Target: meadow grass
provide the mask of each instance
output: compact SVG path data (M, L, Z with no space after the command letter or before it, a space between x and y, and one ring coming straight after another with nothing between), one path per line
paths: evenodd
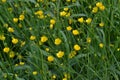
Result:
M119 80L120 78L120 0L0 0L0 80Z

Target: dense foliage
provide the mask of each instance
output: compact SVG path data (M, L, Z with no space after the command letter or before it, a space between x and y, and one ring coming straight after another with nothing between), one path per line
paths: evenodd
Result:
M120 0L0 0L0 79L3 80L119 80L120 78Z

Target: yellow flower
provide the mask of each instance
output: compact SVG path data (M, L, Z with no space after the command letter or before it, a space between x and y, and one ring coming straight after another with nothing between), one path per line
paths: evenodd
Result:
M72 31L73 35L79 35L79 31L78 30L74 30Z
M23 65L26 63L20 61L21 62L18 64Z
M37 0L37 2L43 2L45 0Z
M6 22L3 26L7 28L8 26L8 24Z
M14 58L15 54L13 51L10 51L9 56L10 58Z
M78 22L83 23L84 21L83 17L79 18L78 17Z
M13 18L13 22L16 23L18 22L18 18Z
M23 56L19 54L17 57L19 58L17 59L22 59L23 57Z
M72 0L72 2L76 2L76 0Z
M101 6L98 8L102 11L105 10L105 6Z
M64 75L65 78L69 78L70 80L70 74L65 72Z
M64 52L63 51L59 51L56 55L58 58L62 58L64 56Z
M8 30L8 32L12 32L10 33L14 32L14 29L11 27L9 27Z
M73 30L72 29L71 25L70 27L69 25L66 29L69 31Z
M65 6L64 11L68 11L69 9L70 8L66 7Z
M7 79L8 75L7 73L3 73L4 80L5 79Z
M49 25L50 29L53 29L53 26L55 25L51 24L50 23L50 27Z
M52 0L52 2L55 2L57 0Z
M40 7L39 3L37 3L36 2L35 7Z
M22 24L20 22L18 25L19 28L22 28Z
M30 36L30 40L35 40L36 38L36 36Z
M5 4L6 0L1 0L3 4L4 2Z
M18 43L18 39L14 38L13 37L12 42L13 44L17 44Z
M89 24L90 24L92 20L93 19L89 18L87 20L86 18L86 23Z
M120 51L120 48L117 48L117 51Z
M22 13L19 17L19 21L20 19L21 21L25 19L25 17Z
M72 19L69 19L69 24L72 24Z
M93 6L89 5L88 8L91 9L92 7Z
M71 58L72 58L77 54L76 51L71 51L71 52L68 57Z
M15 74L14 73L15 77L19 76L16 74Z
M69 80L67 78L63 78L62 80Z
M49 51L49 48L45 48L46 51Z
M103 27L104 25L104 23L102 22L98 24L100 25L98 26Z
M50 24L55 24L57 22L53 19L51 19L50 22Z
M19 64L15 64L15 67L19 66Z
M6 38L4 35L0 35L0 40L4 41Z
M70 2L72 0L66 0L66 2Z
M67 13L65 11L61 11L60 14L60 16L65 16Z
M5 47L3 50L3 52L7 53L11 50L10 49L9 47Z
M77 44L74 45L74 50L78 51L81 50L81 47Z
M62 41L60 38L56 38L54 43L56 44L54 45L60 45Z
M66 17L69 17L71 15L69 11L66 15Z
M96 5L97 7L101 7L103 5L102 2L97 2Z
M41 42L43 42L43 43L47 41L49 39L45 36L42 36L41 38Z
M92 12L93 13L97 13L98 11L98 7L93 7Z
M11 14L13 12L13 8L9 7L8 10Z
M37 71L33 71L32 73L33 75L37 75L39 73Z
M35 15L39 15L39 16L43 15L43 11L42 10L38 10L40 11L35 12Z
M45 16L44 15L40 15L40 16L37 17L41 19L45 18Z
M87 43L91 43L91 38L89 36L86 40Z
M56 75L55 74L51 77L54 79L56 79Z
M104 46L103 42L102 44L101 42L99 45L100 48L103 48Z
M54 57L52 56L48 56L47 59L49 62L53 62L54 61Z
M25 45L26 42L25 41L21 41L21 46L20 44L21 47Z
M32 27L30 27L29 29L31 32L32 28Z

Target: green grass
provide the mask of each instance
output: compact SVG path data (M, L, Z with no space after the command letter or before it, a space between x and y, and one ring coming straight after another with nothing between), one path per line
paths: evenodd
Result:
M57 1L51 0L8 0L5 2L1 2L5 0L0 0L0 80L119 80L120 78L120 4L120 0L72 0L68 3L67 0L55 0ZM98 2L102 2L102 7L106 7L102 11L98 6L98 11L95 13L91 12ZM47 37L47 40L44 42L40 42L43 35ZM60 59L57 55L59 51L63 51L65 55L61 56L62 52L58 54L62 57ZM55 39L58 38L62 41L60 42L56 42L60 45L55 45ZM82 24L77 20L82 17L84 20ZM92 20L89 25L86 21L89 17ZM79 32L76 36L73 32L73 30L77 30ZM70 25L72 29L69 32L66 28ZM62 11L66 11L65 12L65 15L61 16L60 15ZM55 20L55 24L50 22L51 19ZM48 60L48 56L52 56L52 59ZM43 13L38 12L36 16L36 11L42 11ZM30 39L31 36L35 37L35 39ZM23 20L20 19L20 15L22 15ZM68 11L63 10L68 7ZM102 22L103 26L98 25ZM78 47L74 48L77 43ZM10 50L5 49L7 46ZM16 22L12 20L16 18ZM15 30L10 30L10 27ZM18 42L15 40L14 39L18 39ZM50 27L52 24L53 28Z

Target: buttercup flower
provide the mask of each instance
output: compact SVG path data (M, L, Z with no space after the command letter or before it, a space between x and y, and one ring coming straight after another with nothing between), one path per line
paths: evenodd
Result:
M55 74L51 77L54 79L56 79L56 75Z
M78 30L74 30L72 31L73 35L79 35L79 31Z
M86 40L87 43L91 43L91 38L89 36Z
M69 25L66 29L68 30L66 31L71 31L72 29L71 25L70 27Z
M59 51L56 55L58 58L62 58L64 56L64 52L63 51Z
M18 18L13 18L13 22L16 23L18 22Z
M10 50L9 55L10 58L14 58L15 54L12 50L11 52Z
M98 7L93 7L92 12L93 13L97 13L98 11Z
M43 11L41 10L39 10L35 12L35 15L39 15L39 16L43 15Z
M71 51L71 52L68 57L71 58L72 58L78 53L75 51Z
M101 6L98 8L102 11L105 10L105 6Z
M13 37L12 42L13 44L17 44L18 43L18 39L14 38Z
M78 17L78 22L83 23L84 21L83 17L79 18Z
M97 2L96 5L97 7L101 7L103 5L102 2Z
M102 22L98 24L100 25L98 26L103 27L104 25L104 23Z
M35 40L37 38L34 36L30 36L30 40Z
M4 35L0 35L0 40L4 41L6 38Z
M89 24L90 24L92 20L93 19L89 18L87 20L86 18L86 23Z
M25 18L25 17L22 13L19 17L19 20L23 21Z
M57 0L52 0L52 2L55 2Z
M81 47L77 44L74 45L74 50L77 51L81 50Z
M50 27L49 25L50 29L53 29L53 26L55 25L51 24L50 23Z
M41 42L43 42L43 43L47 41L49 39L45 36L42 36L41 38Z
M67 23L72 24L72 19L69 19L69 22Z
M104 46L103 42L102 44L101 42L99 45L100 48L103 48Z
M65 16L67 13L65 11L61 11L60 14L60 16Z
M22 28L22 24L20 22L18 25L19 28Z
M50 62L53 62L54 61L54 57L52 56L48 56L47 60Z
M68 80L66 77L61 80Z
M14 29L11 27L9 27L8 30L8 32L12 32L10 33L14 32Z
M50 22L50 24L55 24L57 22L53 19L51 19Z
M3 26L7 28L8 26L8 24L6 22Z
M70 2L72 0L66 0L66 2Z
M3 4L4 2L5 4L6 0L1 0Z
M51 50L49 48L45 48L46 52L47 51Z
M32 73L33 75L37 75L39 73L37 71L33 71Z
M10 49L9 47L5 47L3 50L3 52L7 53L11 50Z
M54 45L60 45L62 41L60 38L56 38L54 43L56 44Z
M19 63L20 65L24 65L25 63L20 61Z
M70 8L66 7L65 6L64 11L68 11L69 9Z

